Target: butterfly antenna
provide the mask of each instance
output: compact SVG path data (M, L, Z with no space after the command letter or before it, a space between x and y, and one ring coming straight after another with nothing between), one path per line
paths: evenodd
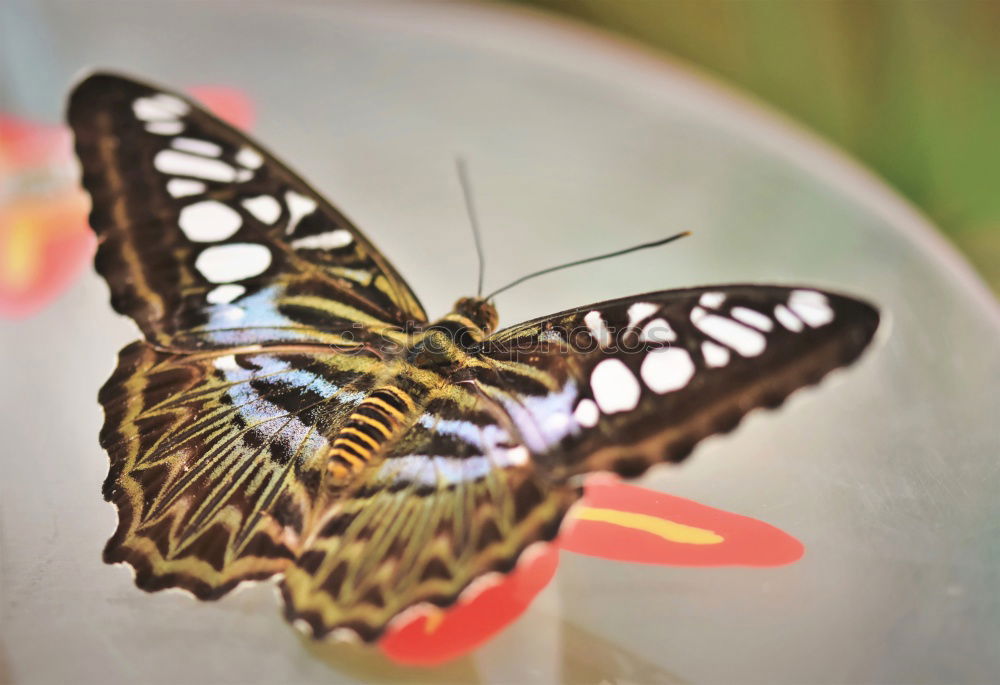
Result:
M481 296L483 288L485 263L480 230L472 192L465 161L462 157L456 157L456 169L462 189L467 212L472 229L479 265L477 297Z
M690 235L690 231L684 231L656 241L641 244L609 253L573 261L525 275L490 293L485 299L490 300L496 295L533 278L571 267L627 254L646 249L660 246Z

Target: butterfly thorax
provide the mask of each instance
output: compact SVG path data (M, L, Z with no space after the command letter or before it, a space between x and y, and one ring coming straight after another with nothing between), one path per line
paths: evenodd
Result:
M422 397L405 387L414 385L404 375L380 386L355 408L333 441L327 464L333 487L346 485L369 464L377 459L415 419ZM407 352L407 362L422 369L433 371L444 380L459 368L492 331L497 322L496 310L488 301L472 298L461 298L456 304L453 311L432 324L417 336Z
M468 354L477 348L495 328L498 319L495 307L485 300L477 298L461 298L456 303L452 311L431 325L421 333L410 349L407 356L408 361L418 367L440 370L457 367L463 363Z

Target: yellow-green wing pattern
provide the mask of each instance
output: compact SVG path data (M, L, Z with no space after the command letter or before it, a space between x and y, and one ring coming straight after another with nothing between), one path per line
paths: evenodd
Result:
M579 495L577 489L555 482L537 466L503 414L473 386L438 380L423 370L397 377L394 387L405 388L406 396L415 400L409 410L410 423L396 442L374 461L331 504L294 563L287 569L282 585L288 619L316 638L340 632L354 632L366 640L376 639L392 619L409 608L423 604L447 606L475 581L491 573L508 573L528 546L554 539L565 514ZM414 379L427 379L426 384L414 390Z
M261 579L283 571L296 557L316 515L317 495L324 477L329 440L374 382L372 357L323 354L324 348L293 347L251 351L208 351L189 355L161 351L142 341L123 348L117 369L99 393L107 417L100 439L112 462L103 493L119 510L119 526L105 548L106 562L126 562L136 569L136 583L146 591L178 586L204 599L218 598L244 580Z

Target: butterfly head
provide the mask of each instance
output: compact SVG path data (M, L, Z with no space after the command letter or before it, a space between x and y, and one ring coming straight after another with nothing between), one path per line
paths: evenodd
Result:
M495 306L485 299L474 297L464 297L456 301L452 313L467 320L475 328L482 332L482 338L486 337L495 330L498 322L498 316Z

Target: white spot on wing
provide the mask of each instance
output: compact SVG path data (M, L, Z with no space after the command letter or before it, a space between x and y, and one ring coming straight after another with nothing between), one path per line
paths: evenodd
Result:
M804 327L803 323L795 314L782 304L778 304L775 308L775 318L787 329L795 333L802 331Z
M149 121L166 120L171 121L176 118L170 111L157 104L153 98L149 97L143 97L134 101L132 106L133 112L138 119L145 121Z
M686 386L695 373L695 366L689 354L685 349L673 347L665 347L649 352L643 362L641 368L641 375L643 380L650 389L659 394L675 391Z
M290 235L294 232L300 220L317 209L317 205L314 200L293 191L287 191L285 197L289 212L289 218L286 233Z
M247 199L242 201L243 206L256 218L267 225L272 225L277 221L281 214L281 206L275 198L269 195L262 195Z
M584 316L584 320L594 338L596 339L600 347L604 348L610 345L612 341L611 335L603 318L599 312L595 310Z
M585 398L579 403L574 411L574 417L579 424L586 427L592 427L597 424L600 414L597 406L592 400Z
M726 298L726 295L720 292L705 292L699 299L699 304L705 307L712 308L717 308L723 304Z
M196 269L209 281L215 283L224 283L251 278L262 273L271 265L271 251L263 245L247 243L233 243L231 244L211 246L200 253L195 262Z
M222 152L222 148L218 145L209 141L194 138L184 137L178 137L173 140L171 144L174 149L203 156L218 157Z
M529 451L525 446L521 445L510 449L506 451L505 460L508 465L517 466L522 466L528 463L530 455Z
M182 116L188 113L190 109L189 105L185 101L178 97L167 93L158 93L152 97L159 105L167 110L176 117Z
M626 365L619 359L604 359L596 366L591 375L590 383L594 396L601 411L606 414L633 410L637 405L641 395L641 388L636 378Z
M206 185L202 182L189 179L184 179L176 178L167 182L166 187L167 191L172 197L177 198L189 196L203 193L206 189Z
M223 284L216 287L207 294L206 299L210 304L227 304L244 294L246 289L242 285L234 284Z
M360 644L361 642L360 636L357 631L347 627L338 627L330 632L325 639L328 642L334 642L356 644Z
M695 307L691 313L691 321L700 331L735 350L744 357L752 357L761 354L766 346L766 339L760 332L730 319L714 314L710 314L699 307Z
M175 135L184 131L184 125L181 121L167 120L161 121L152 121L146 124L145 128L149 132L158 135Z
M291 241L291 246L295 249L340 249L352 243L353 237L350 232L344 229L338 229L298 239Z
M179 225L189 240L196 242L217 242L229 238L237 232L242 224L242 220L238 212L226 205L214 200L206 200L186 206L181 210L178 220Z
M729 312L732 317L743 323L754 327L762 331L771 331L773 327L773 323L769 316L755 310L744 307L735 307Z
M830 306L827 298L823 293L809 290L794 290L789 299L789 308L810 327L819 327L830 323L834 318L834 312Z
M709 367L722 367L729 363L730 354L728 349L709 341L704 341L701 347L706 363Z
M237 153L235 157L236 161L243 166L250 169L256 169L263 165L264 159L257 150L243 146Z
M672 342L677 340L677 335L668 322L662 318L657 318L647 323L642 331L641 338L642 341L652 343L663 343Z
M366 287L370 286L374 275L371 271L360 269L352 269L341 267L332 267L329 271L340 277L357 282Z
M154 159L154 165L157 170L165 174L185 176L191 176L208 180L224 182L233 182L236 178L235 170L229 165L219 160L207 158L169 149L165 149L157 153Z
M628 310L628 327L631 328L637 325L653 314L658 310L658 306L652 303L638 302L631 305Z
M218 369L232 371L237 370L240 368L235 359L233 354L217 357L212 364Z
M164 93L159 93L154 95L137 98L133 103L133 112L136 117L144 121L170 120L185 115L190 109L186 102L175 96Z

